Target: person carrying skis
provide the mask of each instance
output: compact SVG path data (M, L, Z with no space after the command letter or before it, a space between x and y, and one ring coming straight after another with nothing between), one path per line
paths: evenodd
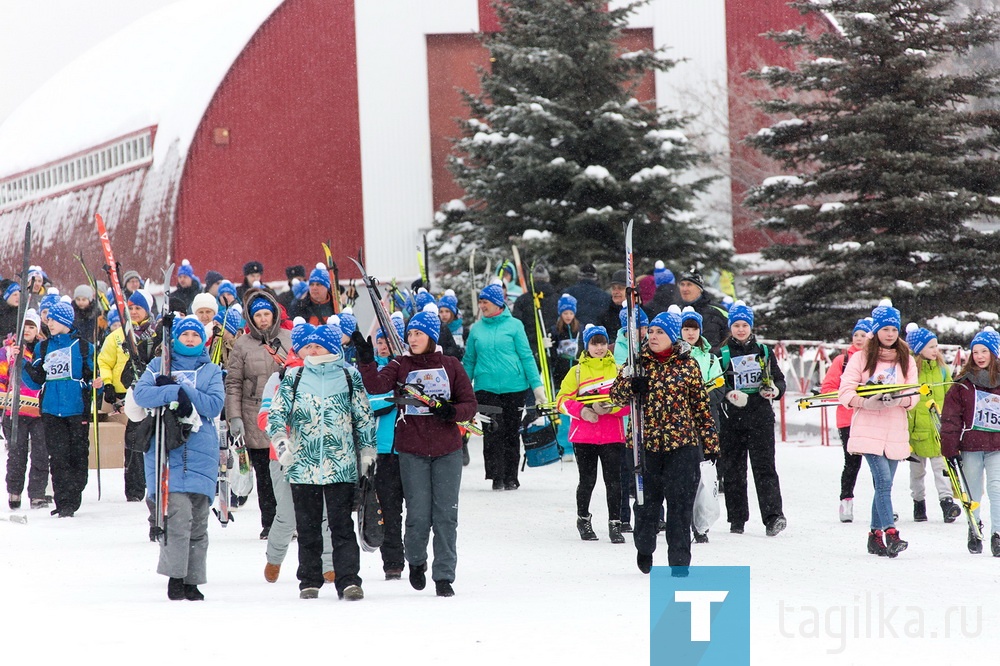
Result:
M471 327L463 361L464 369L474 384L477 403L501 407L501 413L492 417L494 427L484 433L485 477L492 480L493 491L519 489L518 466L520 459L520 439L519 428L526 390L531 389L538 405L544 404L547 399L539 371L534 362L523 326L509 313L501 284L491 284L480 290L478 304L483 317Z
M323 546L321 534L322 510L326 508L331 537L336 590L339 598L354 601L364 599L360 575L360 553L352 517L357 483L376 459L374 420L360 374L343 363L341 332L336 325L313 326L303 322L300 341L304 364L300 369L289 369L280 383L268 416L267 433L291 486L298 537L300 599L316 599L324 582L321 557Z
M60 302L52 306L48 311L50 337L37 343L30 364L25 358L22 375L25 386L31 391L39 391L45 387L40 405L48 453L55 505L52 515L72 517L82 504L82 493L88 482L89 439L88 404L92 388L102 388L102 380L93 367L93 345L82 339L73 327L73 308L67 303Z
M683 568L672 573L683 575L691 561L691 526L701 460L718 457L719 441L698 363L676 345L681 342L681 319L676 313L662 312L650 321L646 344L636 358L637 368L624 366L614 381L610 393L612 403L620 405L629 404L634 397L641 400L643 425L642 440L644 503L636 506L636 518L633 538L637 552L636 565L645 575L651 571L661 509L666 501L666 534L669 566Z
M634 463L633 454L630 448L626 447L623 451L620 474L622 493L622 497L620 513L623 534L633 532L631 521L631 508L630 497L635 497L635 479L633 471ZM620 328L617 335L613 355L616 363L619 367L625 365L628 360L628 338L627 329L628 311L626 303L619 312L619 318ZM640 347L644 344L647 336L649 321L648 316L642 308L637 308L638 334Z
M74 312L74 326L79 331L82 338L94 344L100 344L103 340L104 331L106 324L102 319L102 310L92 287L87 284L82 284L75 287L72 305Z
M941 455L940 438L937 420L930 410L935 409L939 415L951 379L948 367L938 346L937 335L911 321L906 328L906 341L915 357L918 369L918 383L930 386L930 400L923 399L911 410L907 412L909 428L911 454L909 461L910 490L914 505L913 512L915 522L927 522L925 480L927 463L930 463L934 483L945 523L953 523L961 514L961 508L952 500L952 489L945 469L946 461Z
M944 457L957 460L964 470L968 493L972 503L979 504L985 487L990 503L990 546L993 557L1000 557L1000 335L989 326L975 336L971 342L969 358L945 396L941 419L941 452ZM969 526L967 546L970 554L982 553L982 542ZM980 510L977 506L972 517L979 525L981 533Z
M579 475L579 480L576 492L577 526L581 539L587 541L598 540L591 523L590 503L597 479L597 467L600 460L606 492L609 536L612 543L625 543L621 530L620 509L622 503L621 460L625 452L625 434L623 421L630 409L613 404L608 396L612 383L618 374L618 368L608 349L609 344L607 330L602 326L588 325L583 332L584 351L580 355L578 364L562 379L556 401L560 412L570 417L568 437L574 448Z
M432 528L434 533L434 559L432 573L437 596L452 597L457 563L457 535L459 492L463 467L462 436L456 422L474 419L478 404L470 380L459 360L443 354L437 344L441 324L433 305L411 317L407 327L408 352L393 359L380 369L375 360L373 344L358 332L354 336L359 366L366 388L370 393L379 394L394 390L399 399L407 396L400 386L412 386L436 400L437 406L400 405L395 427L394 445L398 453L399 468L406 505L406 527L404 535L404 553L409 566L409 580L414 589L421 590L426 586L427 544ZM523 335L520 324L510 320Z
M753 310L742 301L737 301L729 312L730 335L720 348L722 369L726 376L725 399L721 409L721 452L722 476L725 482L725 500L730 531L742 535L749 516L747 488L747 458L752 469L761 516L767 536L775 536L787 526L787 520L783 514L779 480L775 465L774 411L772 405L786 391L785 379L770 348L756 340L752 330L754 319Z
M862 460L861 456L849 453L847 447L850 436L850 428L854 411L838 403L836 410L836 423L841 441L844 457L844 464L841 476L839 515L840 522L849 523L853 521L853 503L854 491ZM842 375L851 357L865 348L871 328L872 321L869 317L857 320L852 333L852 343L843 354L834 358L822 381L820 391L825 394L839 390Z
M914 384L918 377L916 364L907 345L899 335L901 323L900 312L885 298L872 312L872 333L863 351L854 354L844 371L838 391L838 399L841 404L854 410L848 449L850 453L863 454L871 470L875 492L872 508L871 530L868 536L868 553L880 556L894 557L907 548L908 543L901 539L896 528L891 496L893 478L898 462L907 458L910 453L907 411L914 408L920 399L919 395L898 396L891 392L861 397L856 390L865 384Z
M48 508L49 502L46 493L49 475L49 464L44 431L39 406L39 391L31 389L26 385L22 374L19 410L18 442L11 442L12 415L11 394L11 365L17 362L18 350L16 340L10 336L0 351L0 390L6 397L2 426L7 446L6 484L10 510L18 509L21 505L21 496L25 483L25 473L28 472L28 495L31 509ZM35 342L39 339L40 321L37 313L29 308L24 315L24 358L26 363L31 363L34 355ZM31 465L28 469L29 449Z
M135 403L146 409L162 408L172 410L184 428L186 437L180 442L170 441L165 444L169 457L169 491L168 510L164 527L166 537L160 540L157 573L168 577L167 595L170 600L203 601L204 596L197 586L207 582L208 517L215 496L219 465L218 435L215 425L223 406L225 397L221 369L210 361L205 350L206 333L197 318L189 315L173 323L169 374L162 373L162 357L152 359L134 388ZM157 473L157 443L154 438L141 444L146 449L144 463L149 499L155 501Z

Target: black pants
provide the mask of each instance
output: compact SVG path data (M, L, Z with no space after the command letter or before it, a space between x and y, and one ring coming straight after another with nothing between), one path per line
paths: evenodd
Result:
M377 455L375 479L376 492L381 507L384 529L384 541L380 549L384 571L403 569L405 564L402 531L403 490L400 472L398 455L389 453Z
M352 514L356 487L355 483L338 483L326 485L316 485L291 483L291 487L298 535L298 551L299 563L297 574L300 589L319 588L324 584L322 561L323 542L321 530L324 502L326 507L332 542L332 558L336 577L335 586L340 595L347 586L362 584L358 574L360 566L360 549L355 535Z
M146 442L136 442L136 432L140 423L129 420L126 424L124 436L125 449L124 454L124 470L125 496L128 501L138 501L143 499L146 493L146 489L144 465L144 450Z
M40 417L28 417L21 415L18 420L18 433L17 442L11 442L11 416L3 416L3 429L8 446L6 481L7 493L20 495L24 489L26 471L28 475L28 499L43 499L46 494L49 472L48 454L45 439L44 426ZM29 451L31 464L28 469Z
M635 477L633 470L635 465L634 458L633 449L627 447L623 447L620 468L620 502L619 515L622 522L631 522L631 508L630 495L634 496Z
M773 427L743 428L734 427L731 421L724 420L721 433L722 464L726 486L725 495L728 523L743 525L749 520L748 496L747 491L748 457L753 474L762 521L766 525L779 516L783 515L779 481L775 465L775 443Z
M850 434L850 427L837 428L842 444L844 455L844 466L841 477L841 489L840 500L854 498L854 490L863 459L863 456L848 453L847 447Z
M261 512L261 521L262 527L269 530L274 520L276 509L276 501L270 475L270 449L255 449L247 448L248 455L255 474L259 508Z
M520 458L520 438L519 429L521 417L521 409L524 405L525 399L523 392L500 394L477 390L476 397L479 404L495 406L502 408L502 413L490 415L496 424L496 429L486 431L484 437L485 479L501 480L506 483L517 483Z
M598 460L600 462L606 490L609 520L619 520L622 490L621 483L621 460L625 447L624 443L606 444L599 445L574 443L574 448L579 475L579 482L576 493L577 509L577 516L586 516L590 514L589 510L592 494L596 484Z
M60 417L44 413L42 417L45 430L56 511L62 514L75 512L80 507L82 500L82 493L88 482L89 444L89 427L83 415Z
M672 452L645 452L645 471L643 477L644 503L635 507L634 545L639 553L651 555L656 549L656 537L663 504L666 501L666 533L669 566L689 566L691 559L691 528L695 495L700 474L699 467L701 456L697 447L685 446Z

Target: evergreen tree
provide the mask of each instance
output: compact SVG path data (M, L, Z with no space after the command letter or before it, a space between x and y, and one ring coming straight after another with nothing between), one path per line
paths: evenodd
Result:
M981 103L997 95L997 70L964 71L954 66L958 58L997 39L998 14L976 12L957 17L954 0L832 0L791 3L803 14L830 12L836 28L817 35L798 30L770 34L770 38L807 55L793 70L769 66L749 75L764 81L778 94L761 108L784 119L746 139L755 148L781 162L791 175L770 177L748 193L747 204L762 215L765 230L798 233L802 244L776 245L765 250L764 257L789 262L792 269L758 280L754 286L764 303L765 319L774 335L840 338L883 297L890 297L907 320L926 320L941 315L967 321L983 310L997 310L997 289L1000 285L1000 241L993 218L1000 209L999 114ZM944 317L937 320L939 332L948 333Z
M476 257L509 258L512 236L527 255L544 258L550 267L591 262L612 270L622 266L624 248L622 221L636 219L636 256L664 260L682 270L695 263L717 266L729 259L731 245L690 212L695 199L711 180L691 174L704 160L682 131L687 119L633 98L634 88L645 72L670 69L676 63L664 57L662 48L622 54L615 40L640 2L609 10L603 0L510 0L496 5L502 30L483 39L491 55L492 71L481 71L481 95L464 95L473 117L461 122L462 134L449 164L466 197L446 204L436 216L436 232L431 236L438 267L453 276L468 270L469 252L476 249Z

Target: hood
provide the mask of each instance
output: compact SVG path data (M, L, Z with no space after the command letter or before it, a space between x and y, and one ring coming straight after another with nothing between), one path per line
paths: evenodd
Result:
M281 328L281 309L275 297L268 291L262 288L251 288L244 293L243 300L243 309L245 314L244 318L251 336L259 340L265 339L270 340L277 336L278 332ZM267 330L263 331L257 327L248 311L248 304L258 296L266 298L271 304L276 314L273 323Z

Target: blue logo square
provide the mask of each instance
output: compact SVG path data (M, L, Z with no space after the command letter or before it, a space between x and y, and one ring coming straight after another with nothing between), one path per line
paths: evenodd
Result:
M677 666L750 666L750 567L653 567L650 576L650 663Z

